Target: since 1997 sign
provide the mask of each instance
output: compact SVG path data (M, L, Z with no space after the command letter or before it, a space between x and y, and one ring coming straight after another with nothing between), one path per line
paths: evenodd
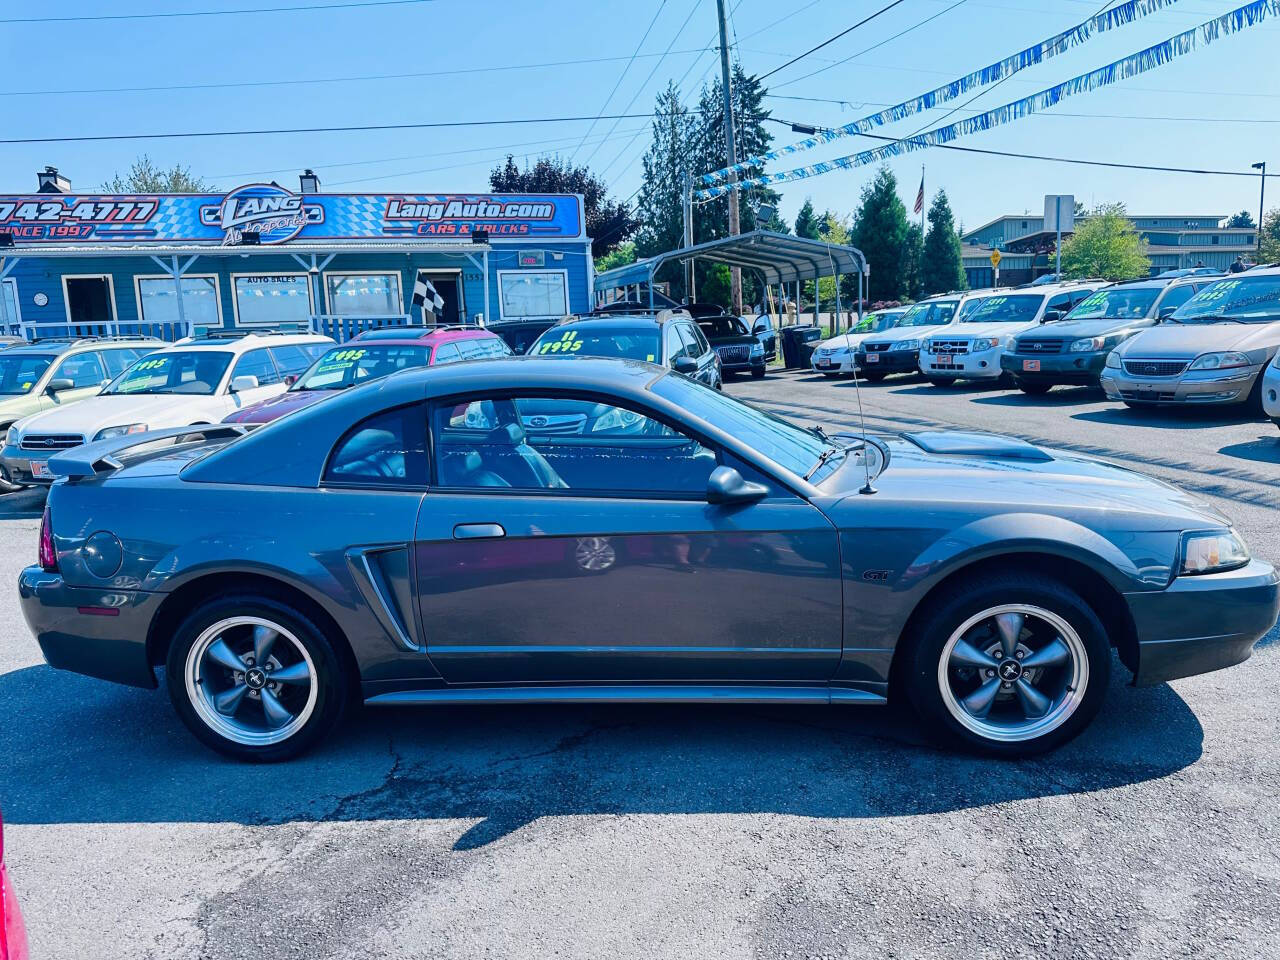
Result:
M493 239L583 239L584 229L580 197L568 195L475 195L297 194L275 184L249 184L224 194L110 195L47 194L0 196L0 233L12 234L16 244L78 243L237 244L245 233L256 233L261 244L283 244L295 239L319 242L328 240L469 239L474 230L485 230Z

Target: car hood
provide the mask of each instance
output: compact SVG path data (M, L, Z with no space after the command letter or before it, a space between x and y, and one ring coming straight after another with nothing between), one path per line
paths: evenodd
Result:
M96 396L58 408L38 413L19 422L19 430L28 432L81 434L91 439L99 430L112 426L145 423L152 429L190 424L192 416L198 419L215 397L187 395L159 394L129 395L110 394Z
M246 407L225 417L223 422L232 423L251 423L258 424L270 422L286 414L311 405L333 395L337 391L323 390L296 390L282 393Z
M1139 318L1096 318L1053 322L1042 325L1026 334L1028 339L1073 339L1103 336L1132 328L1150 326L1152 321Z
M1224 322L1209 324L1182 324L1167 322L1141 333L1122 344L1118 349L1123 356L1147 358L1166 357L1180 359L1190 359L1207 352L1230 350L1246 350L1274 346L1280 342L1280 323L1250 324Z
M841 499L833 508L837 522L865 526L868 521L858 501L896 502L906 512L931 514L946 526L958 522L943 515L977 519L988 514L1013 512L1056 516L1071 519L1093 529L1176 530L1229 526L1229 520L1215 509L1171 485L1119 465L1074 452L1041 447L1016 438L950 431L909 434L888 441L890 456L887 468L873 481L878 493L870 499L857 493L865 481L857 469L847 465L820 486Z
M921 339L930 335L958 328L961 325L941 324L923 326L897 327L878 333L862 335L865 341L895 343L906 340Z
M1036 329L1041 325L1034 322L989 322L985 323L961 323L949 325L942 329L942 336L947 339L961 339L977 337L1001 337L1019 334L1031 329Z
M856 348L869 334L851 334L847 333L832 337L814 344L814 350L825 349L835 349Z

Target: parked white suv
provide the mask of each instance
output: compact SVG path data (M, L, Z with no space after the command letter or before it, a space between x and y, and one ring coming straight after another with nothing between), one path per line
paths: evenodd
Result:
M39 483L51 483L54 478L46 463L52 455L90 441L169 427L219 423L233 412L283 392L334 340L315 334L275 333L238 334L183 340L141 358L112 380L99 394L67 407L44 411L19 420L8 431L0 462Z
M1016 336L1041 324L1061 319L1073 307L1101 286L1105 285L1105 280L1021 287L997 291L985 299L963 320L925 338L920 344L919 371L935 386L948 385L958 379L997 380L1003 375L1001 358L1006 349L1011 347Z
M871 382L882 380L890 374L901 373L915 374L919 365L919 353L922 340L933 334L943 332L952 325L962 323L993 292L989 290L976 290L934 296L920 301L912 306L893 329L882 334L864 336L855 354L856 364L864 377Z

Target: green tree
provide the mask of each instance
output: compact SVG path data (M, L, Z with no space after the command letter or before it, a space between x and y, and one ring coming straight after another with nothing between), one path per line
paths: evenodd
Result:
M1269 210L1264 218L1261 233L1261 246L1259 256L1259 263L1280 263L1280 207Z
M923 241L923 258L920 270L923 295L928 296L967 288L967 282L961 255L961 245L951 208L944 190L939 190L935 196L927 214L929 229Z
M925 252L924 240L919 224L909 225L903 261L903 292L906 300L919 300L923 295L923 278L922 269Z
M203 178L191 174L190 168L176 164L169 170L161 170L145 154L133 162L128 173L124 176L118 172L101 186L102 192L112 194L187 193L206 193L216 189Z
M603 272L617 267L635 263L637 259L635 242L631 241L625 241L603 256L594 259L596 273Z
M806 198L796 217L794 227L796 236L809 239L819 239L819 219L815 213L811 198Z
M501 193L562 193L583 195L587 235L592 239L593 257L603 257L634 233L638 223L626 205L609 199L607 185L587 168L574 166L561 157L543 157L522 170L509 153L503 166L493 168L489 177L491 189Z
M1102 204L1093 210L1085 220L1078 224L1075 233L1062 244L1062 270L1069 278L1098 277L1113 280L1129 279L1147 275L1150 267L1150 261L1143 251L1141 238L1126 215L1123 204Z
M1251 228L1256 226L1255 222L1248 210L1242 210L1229 218L1226 224L1227 228Z
M684 238L683 201L686 174L694 170L692 145L696 130L691 114L683 105L679 88L673 81L656 98L651 143L643 158L643 178L636 209L640 224L635 236L635 252L638 257L647 257L681 247ZM670 283L673 297L681 300L685 295L685 279L682 264L669 262L659 270L657 280ZM699 218L695 212L695 225Z
M898 195L898 182L888 167L881 167L873 179L862 191L860 205L855 217L853 233L854 244L866 256L870 269L867 297L871 301L900 300L905 293L904 263L909 228L904 205Z

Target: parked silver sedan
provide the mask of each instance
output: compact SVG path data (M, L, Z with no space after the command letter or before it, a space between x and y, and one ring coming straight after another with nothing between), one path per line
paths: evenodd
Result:
M1280 349L1280 268L1267 268L1229 277L1207 286L1159 326L1144 331L1126 341L1108 355L1100 383L1109 398L1133 406L1184 404L1248 404L1261 414L1263 407L1263 386L1261 374Z

